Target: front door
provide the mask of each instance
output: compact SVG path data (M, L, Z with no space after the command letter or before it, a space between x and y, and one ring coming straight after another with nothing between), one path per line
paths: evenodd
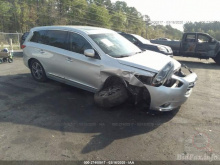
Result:
M214 57L216 53L216 48L218 43L217 41L213 39L209 36L205 34L198 34L198 37L196 49L196 53L198 56L209 57Z
M68 57L66 59L65 66L67 71L65 74L65 79L66 79L68 83L73 84L73 85L83 89L95 92L99 87L101 83L100 74L100 70L101 60L96 51L96 57L94 58L88 57L84 55L84 50L87 49L93 49L93 48L89 42L81 35L76 33L70 32L69 35L69 41L68 43L70 52Z

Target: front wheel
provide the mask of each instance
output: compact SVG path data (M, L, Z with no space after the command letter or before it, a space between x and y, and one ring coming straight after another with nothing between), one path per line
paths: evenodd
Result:
M41 82L45 82L47 79L44 69L40 62L36 60L32 60L31 63L30 67L32 76L35 80Z
M217 56L212 59L216 62L216 64L220 65L220 54L217 55Z
M12 58L8 58L8 63L12 63L13 61L13 59Z
M101 107L108 108L109 108L122 104L128 97L127 89L126 89L124 85L112 85L114 86L110 86L106 88L105 88L94 95L94 100L97 105Z

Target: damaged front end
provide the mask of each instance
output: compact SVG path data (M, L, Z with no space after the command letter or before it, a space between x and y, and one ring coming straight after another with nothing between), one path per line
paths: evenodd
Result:
M116 84L121 84L125 86L129 94L129 100L133 102L136 106L140 105L144 107L149 108L151 98L149 93L145 85L147 84L151 84L156 74L148 71L138 69L135 71L126 71L119 69L110 68L106 68L102 67L101 70L101 79L103 83L103 85L100 90L106 89L110 86L114 86Z
M150 108L154 110L165 111L169 111L179 107L180 106L186 101L191 94L192 90L195 85L197 80L197 76L192 70L187 67L183 65L184 66L176 70L172 73L171 77L164 82L164 84L159 87L155 88L150 86L147 86L148 89L152 99L151 98L151 103ZM186 73L189 72L188 76L184 73Z
M183 71L183 67L174 68L174 63L170 62L162 68L158 73L154 73L138 69L139 70L133 71L124 71L120 69L110 69L102 68L101 73L101 78L104 84L105 89L107 84L107 86L112 85L116 83L123 83L126 87L130 94L128 99L133 100L135 105L146 107L152 110L165 111L169 111L174 109L182 105L187 99L190 95L195 84L197 79L197 75L190 70L189 68L185 67L185 70L187 70L191 73L187 76ZM116 80L118 81L114 81L114 77L120 78ZM111 81L107 81L110 77Z

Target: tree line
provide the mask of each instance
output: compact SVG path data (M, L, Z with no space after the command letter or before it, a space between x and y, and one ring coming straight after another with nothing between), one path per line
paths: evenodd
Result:
M146 38L151 39L160 37L164 37L172 39L181 39L182 32L178 30L173 28L169 25L165 26L159 25L152 25L149 15L143 15L134 7L129 7L126 2L122 1L117 1L113 3L109 0L0 0L0 32L16 32L23 33L30 30L32 27L50 25L83 25L103 27L112 29L116 31L120 31L130 33L138 34ZM184 32L190 32L197 31L206 32L220 40L220 26L218 22L212 24L196 23L189 23L184 25Z

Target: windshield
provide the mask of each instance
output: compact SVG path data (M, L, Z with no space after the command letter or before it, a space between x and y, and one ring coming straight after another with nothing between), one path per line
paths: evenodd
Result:
M105 34L95 34L89 35L91 38L103 51L104 52L109 55L116 58L124 57L133 55L138 53L142 51L136 46L120 35L116 33L107 33Z
M144 44L149 44L150 42L150 41L138 35L133 34L134 37L138 39L138 40Z

